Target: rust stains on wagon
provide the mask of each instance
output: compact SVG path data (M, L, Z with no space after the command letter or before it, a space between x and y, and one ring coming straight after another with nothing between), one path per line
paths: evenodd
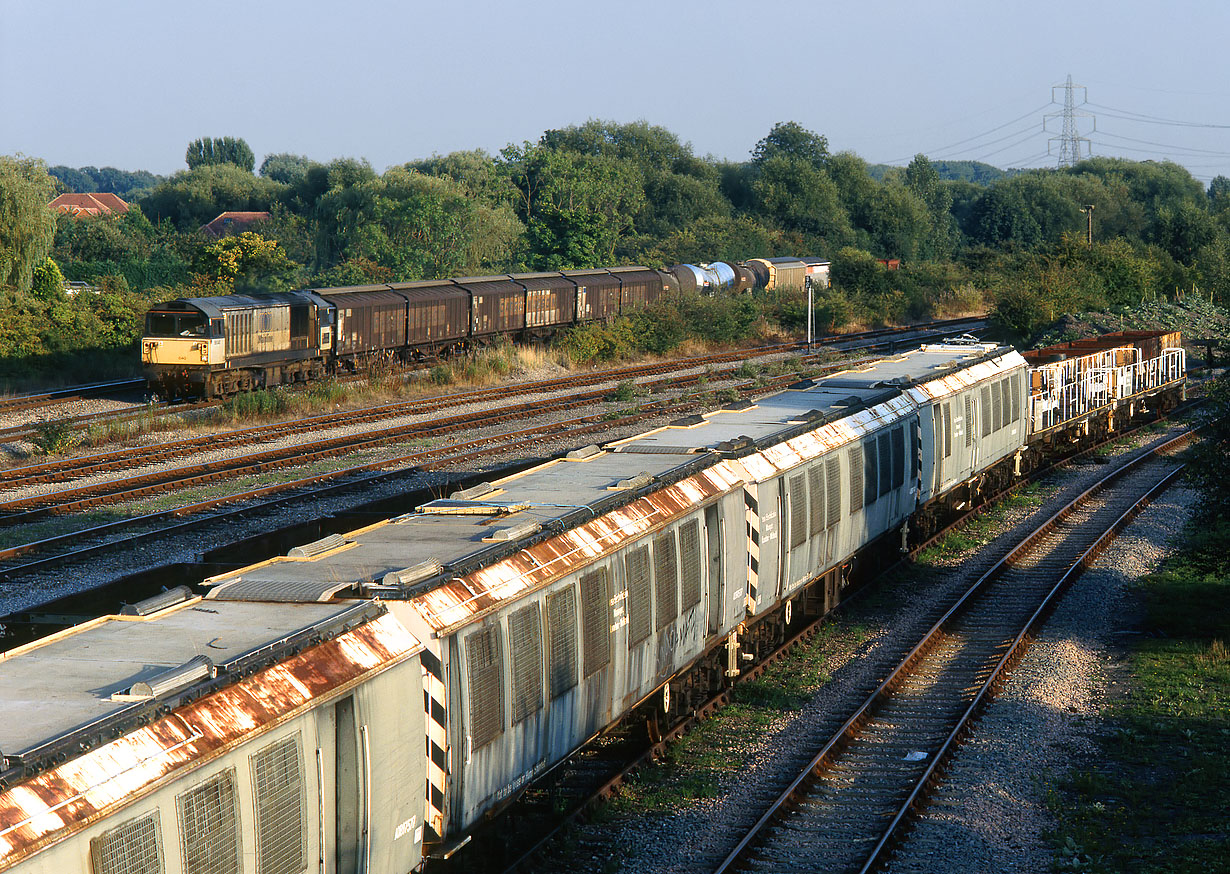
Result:
M449 582L414 598L413 604L438 636L443 636L481 616L501 603L556 580L612 553L629 540L653 531L706 501L717 498L749 477L740 461L723 460L685 479L640 498L569 530L521 550L517 554Z
M0 793L0 871L9 868L44 847L57 842L143 796L184 769L196 768L251 737L298 715L317 698L348 687L421 651L420 642L388 613L308 649L276 665L183 706L156 721L46 771Z
M437 636L445 636L488 613L503 603L562 578L617 551L625 543L663 527L701 505L722 496L743 483L763 481L848 443L888 422L901 418L914 408L908 398L898 396L779 444L736 459L722 459L705 469L561 534L550 537L513 555L412 598L413 605Z
M984 361L956 372L922 383L910 390L917 393L918 402L926 402L950 396L1014 368L1023 367L1026 363L1019 353L1013 351L990 360Z

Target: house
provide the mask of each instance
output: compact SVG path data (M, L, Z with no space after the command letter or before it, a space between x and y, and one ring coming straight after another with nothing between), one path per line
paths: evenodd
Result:
M200 229L207 235L216 239L240 233L249 229L252 224L270 219L270 213L266 211L225 211Z
M130 208L128 204L114 193L104 192L70 193L61 194L48 204L49 208L57 212L75 216L121 214L127 213Z

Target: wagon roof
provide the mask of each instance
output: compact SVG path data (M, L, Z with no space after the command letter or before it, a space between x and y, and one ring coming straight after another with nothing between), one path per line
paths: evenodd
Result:
M0 719L0 754L8 764L29 757L56 740L136 712L143 702L124 697L130 689L205 656L225 675L226 665L239 663L286 640L312 633L345 618L361 619L355 603L302 603L202 602L196 598L147 616L107 616L0 655L0 713L21 714L21 719Z
M574 280L570 279L559 272L537 272L539 273L512 274L512 278L530 290L537 290L549 288L561 288L570 291L574 289L576 284Z
M620 280L615 276L604 269L602 270L575 270L563 271L561 275L575 280L582 284L619 286Z
M764 480L911 414L928 393L940 397L981 376L990 376L1021 363L1016 354L992 345L931 347L873 362L814 383L809 381L754 402L696 416L570 459L558 459L448 499L429 502L416 511L354 531L312 559L281 558L212 579L225 598L225 586L293 586L312 580L346 585L361 593L412 599L431 631L441 634L617 548L628 537L657 528L745 482Z
M151 308L151 312L183 312L196 309L212 317L217 317L229 310L259 307L301 305L315 301L312 290L306 289L300 291L272 293L260 295L230 295L181 299L158 304Z
M525 289L506 274L501 276L464 277L453 280L457 287L466 289L477 294L510 293L522 293Z
M420 643L387 612L299 651L282 654L276 663L165 709L149 709L141 721L97 738L87 734L52 760L58 762L0 794L0 869L140 798L177 771L188 769L248 737L266 731L319 698L383 670L421 651ZM51 705L76 718L94 716L94 701L107 701L110 689L151 668L132 656L137 652L153 661L184 656L184 647L172 655L169 641L147 649L146 636L161 638L163 627L207 652L243 648L263 639L276 645L278 635L301 627L303 622L371 609L371 605L321 605L289 611L282 605L222 605L203 614L191 605L142 620L124 622L113 617L5 657L0 669L25 674L14 688L8 675L0 685L7 699L24 694L22 722L36 724ZM22 726L27 738L47 733ZM12 738L17 726L6 727L5 736ZM129 641L126 651L113 638Z

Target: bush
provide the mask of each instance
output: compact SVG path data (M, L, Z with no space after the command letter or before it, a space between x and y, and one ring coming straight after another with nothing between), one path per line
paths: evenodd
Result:
M1015 338L1028 338L1054 319L1054 313L1048 301L1038 292L1023 286L1018 286L998 291L992 313L992 320L996 326Z
M830 333L841 330L852 320L854 313L854 307L845 295L833 289L826 289L821 297L816 299L814 309L816 331L822 333Z
M567 332L559 342L559 348L574 362L584 364L617 359L631 356L638 348L630 319L621 317L609 324L603 323L592 323L578 326Z
M70 451L80 443L81 435L73 429L71 423L66 420L43 420L34 425L34 433L31 440L35 448L36 454L45 455L58 454Z

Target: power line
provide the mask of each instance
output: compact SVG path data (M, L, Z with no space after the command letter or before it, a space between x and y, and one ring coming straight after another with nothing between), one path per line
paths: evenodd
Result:
M1181 146L1124 136L1107 131L1098 131L1103 136L1107 136L1123 140L1170 149L1174 151L1190 152L1200 155L1206 155L1226 157L1230 157L1230 152L1202 149L1194 147Z
M1028 128L1023 128L1010 133L998 138L979 144L978 149L997 144L1011 138L1020 136L1027 133L1033 135L1042 131L1034 125L1032 125ZM941 157L941 153L951 150L940 150L939 152L931 153L928 157Z
M1027 157L1014 160L1006 163L1004 169L1018 168L1024 165L1033 163L1042 159L1050 156L1049 150Z
M1006 151L1026 142L1036 136L1039 131L1033 131L1028 135L1020 139L1001 148L985 154L972 160L979 161L983 161L988 158Z
M1106 106L1086 101L1086 105L1103 110L1104 114L1124 120L1153 124L1211 129L1230 129L1230 124L1218 124L1169 119Z
M1018 117L976 135L947 145L942 147L922 152L928 155L949 151L958 146L975 141L1026 119L1039 113L1054 103L1051 101ZM915 156L911 155L904 158L895 159L889 163L898 164L911 159Z

